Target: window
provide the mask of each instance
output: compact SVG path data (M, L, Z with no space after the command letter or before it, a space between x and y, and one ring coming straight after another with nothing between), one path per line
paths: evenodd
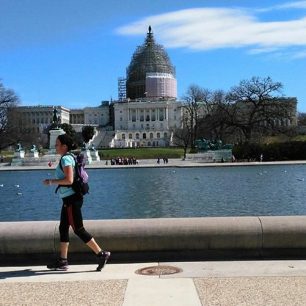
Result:
M159 140L160 136L160 133L157 133L157 137Z
M164 133L164 138L167 138L167 133Z
M150 112L151 111L147 110L146 109L145 116L146 121L150 121Z
M132 139L132 134L130 132L129 137L129 139Z
M163 121L164 119L164 113L163 109L159 109L159 121Z
M139 139L139 133L136 133L136 139Z
M135 122L136 120L136 111L134 108L132 111L132 122Z
M153 139L153 133L150 133L150 139Z
M146 139L146 133L143 133L143 139Z
M122 136L122 140L125 140L125 134L123 132Z

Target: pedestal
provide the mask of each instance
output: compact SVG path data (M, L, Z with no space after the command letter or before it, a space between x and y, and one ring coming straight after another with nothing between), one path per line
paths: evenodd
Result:
M91 154L92 161L100 161L100 159L98 151L90 151L90 156Z
M39 152L37 151L33 151L35 152L29 152L29 157L32 158L36 158L34 159L39 158Z
M23 150L19 150L21 151L15 151L14 154L13 158L23 159L25 156L25 151Z
M193 154L186 154L186 160L191 160L195 162L201 162L205 163L214 162L222 162L222 161L226 162L230 162L232 159L232 150L230 149L222 149L220 150L210 150L205 152L201 152Z
M22 166L23 164L24 159L25 155L25 151L23 150L18 151L14 152L14 154L13 158L11 162L11 166Z
M50 137L49 150L49 154L56 154L56 151L55 146L56 140L59 135L65 134L65 131L59 128L60 129L53 129L49 131Z
M88 164L92 163L92 159L90 150L88 149L82 149L81 153L84 155L86 162L86 164Z

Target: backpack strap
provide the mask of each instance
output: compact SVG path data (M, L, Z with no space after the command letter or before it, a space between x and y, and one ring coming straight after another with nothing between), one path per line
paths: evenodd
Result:
M62 159L63 157L68 155L72 156L75 162L75 174L76 172L77 162L75 157L72 153L68 152L67 153L61 156L59 163L60 168L63 172L63 168L62 163L61 165ZM57 192L58 191L60 187L68 187L72 185L60 185L60 184L56 187L55 192L56 194Z

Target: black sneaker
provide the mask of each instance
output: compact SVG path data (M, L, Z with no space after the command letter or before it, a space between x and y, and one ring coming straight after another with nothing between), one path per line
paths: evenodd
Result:
M52 270L61 271L67 271L69 267L68 265L68 261L65 259L60 258L58 259L53 263L47 265L47 268Z
M111 252L107 251L102 251L97 255L98 257L98 267L96 269L97 271L101 271L103 267L104 267L111 255Z

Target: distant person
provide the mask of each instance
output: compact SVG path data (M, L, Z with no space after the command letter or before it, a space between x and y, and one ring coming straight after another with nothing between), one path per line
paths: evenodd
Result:
M73 156L69 154L72 149L75 149L72 139L66 134L62 134L57 137L55 147L57 153L61 155L60 161L62 168L62 170L59 163L55 172L56 179L45 179L43 182L44 185L59 185L59 195L63 202L59 229L60 235L60 257L54 263L47 265L47 268L55 270L68 270L68 264L69 230L70 225L73 228L74 232L97 256L98 266L96 271L101 271L101 270L109 259L111 253L107 251L103 251L96 242L91 234L86 231L83 225L83 221L81 209L83 202L83 195L75 193L71 186L73 182L75 169L75 160Z
M260 154L260 162L264 161L263 160L263 154Z

